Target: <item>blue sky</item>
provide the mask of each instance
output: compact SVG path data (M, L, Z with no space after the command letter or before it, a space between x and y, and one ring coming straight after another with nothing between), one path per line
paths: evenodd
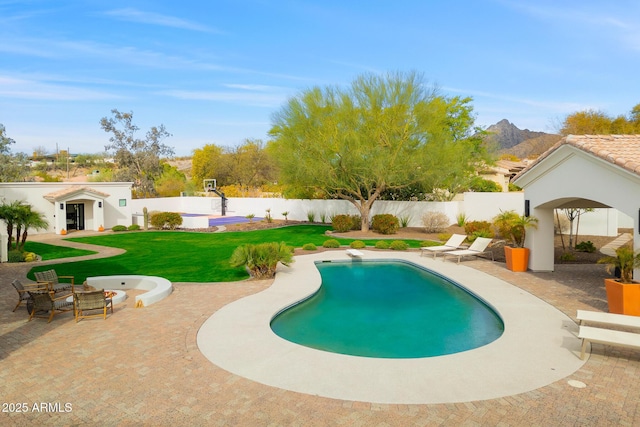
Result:
M109 139L98 123L114 109L134 112L134 122L143 130L162 123L173 136L165 141L180 155L190 155L193 149L212 143L233 147L247 138L266 139L272 116L290 97L311 86L346 85L363 72L419 71L446 96L472 96L477 125L485 127L506 118L522 129L552 132L567 114L592 107L612 115L627 114L640 100L640 3L636 0L598 1L506 0L448 1L302 1L232 0L202 1L22 1L0 0L0 122L15 141L11 151L31 153L35 147L69 149L73 153L101 153Z

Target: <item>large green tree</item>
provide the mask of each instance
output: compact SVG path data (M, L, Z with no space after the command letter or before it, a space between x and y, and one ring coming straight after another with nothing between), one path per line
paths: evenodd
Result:
M26 155L23 153L12 154L10 145L15 143L14 139L7 137L4 125L0 123L0 182L15 182L25 180L29 173L28 160Z
M232 185L236 184L245 189L259 186L275 179L275 163L265 148L263 141L256 139L247 139L240 145L236 147L223 147L213 144L208 144L201 148L194 150L192 160L192 177L195 184L201 186L204 179L216 179L218 186Z
M560 134L564 136L572 134L575 135L582 135L586 134L593 135L624 134L635 134L640 133L640 104L636 104L632 109L627 116L621 115L614 117L609 115L604 112L590 109L572 113L566 116L559 130Z
M436 88L428 88L418 73L391 73L383 76L368 74L357 77L348 88L329 87L309 89L292 98L273 116L270 149L278 159L283 183L290 186L319 190L328 196L348 200L357 208L362 217L361 229L368 230L370 209L384 191L400 190L416 186L423 188L455 190L461 182L470 179L475 165L486 154L480 138L473 137L474 118L470 98L448 97L441 95Z
M123 113L113 108L111 118L103 117L100 122L101 127L105 132L113 134L109 140L111 144L105 145L105 150L115 154L115 160L118 168L114 175L114 179L121 181L133 181L135 194L140 197L147 197L155 194L154 182L163 172L162 157L168 157L173 156L174 152L173 148L165 145L162 141L171 135L163 125L151 127L144 139L137 137L138 126L133 123L133 112Z

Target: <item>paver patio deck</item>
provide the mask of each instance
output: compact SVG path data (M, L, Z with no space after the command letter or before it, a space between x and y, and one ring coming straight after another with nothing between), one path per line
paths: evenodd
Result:
M116 307L114 314L107 319L84 320L76 324L71 313L56 316L50 324L40 318L28 323L24 306L11 313L17 296L10 284L11 280L23 277L32 265L1 264L0 269L0 375L2 382L0 425L152 425L156 426L207 425L394 425L494 425L513 426L538 425L640 425L640 352L594 344L592 354L584 366L569 377L533 391L498 399L451 404L412 405L357 402L318 397L274 388L232 374L210 363L200 352L196 344L197 331L207 318L226 304L270 286L270 281L201 284L175 283L175 291L169 298L144 309L134 309L132 297ZM602 265L558 265L555 273L511 273L501 264L483 260L474 260L463 263L513 284L543 299L574 319L577 309L606 311L606 300L602 279L606 274ZM28 413L5 412L12 403L27 403ZM568 381L578 381L587 384L584 388L572 387ZM33 405L50 404L47 410L36 412Z

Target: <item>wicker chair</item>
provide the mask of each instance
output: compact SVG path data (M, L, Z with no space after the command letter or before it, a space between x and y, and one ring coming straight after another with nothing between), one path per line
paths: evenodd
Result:
M23 285L20 280L16 279L12 283L13 287L15 288L18 293L19 297L18 303L12 311L14 312L22 303L27 303L31 298L28 292L30 290L34 291L41 290L46 290L37 284L31 284Z
M40 291L29 290L28 292L32 300L33 306L30 314L29 321L36 317L48 318L48 324L53 319L54 315L74 310L73 301L68 301L69 297L68 294L57 296L55 296L55 293L47 290L38 290Z
M34 274L38 283L47 283L50 289L55 292L68 291L75 292L74 283L74 276L58 276L55 270L51 268L51 270L36 272ZM58 279L63 279L70 280L70 283L60 283Z
M82 318L98 317L100 316L106 319L108 308L113 314L113 306L112 299L105 296L105 292L101 288L101 290L83 292L79 291L74 293L75 309L75 318L77 323ZM89 312L94 312L93 314L86 314ZM94 311L101 310L100 313Z

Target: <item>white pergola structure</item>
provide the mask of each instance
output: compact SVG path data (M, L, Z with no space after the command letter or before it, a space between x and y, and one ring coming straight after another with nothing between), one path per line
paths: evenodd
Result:
M634 219L634 236L638 233L640 217L640 135L569 135L561 140L515 177L513 182L524 189L525 201L525 212L539 219L538 228L527 233L525 246L530 248L529 270L537 271L554 271L554 209L569 208L614 208ZM634 249L640 249L640 239L634 239Z

